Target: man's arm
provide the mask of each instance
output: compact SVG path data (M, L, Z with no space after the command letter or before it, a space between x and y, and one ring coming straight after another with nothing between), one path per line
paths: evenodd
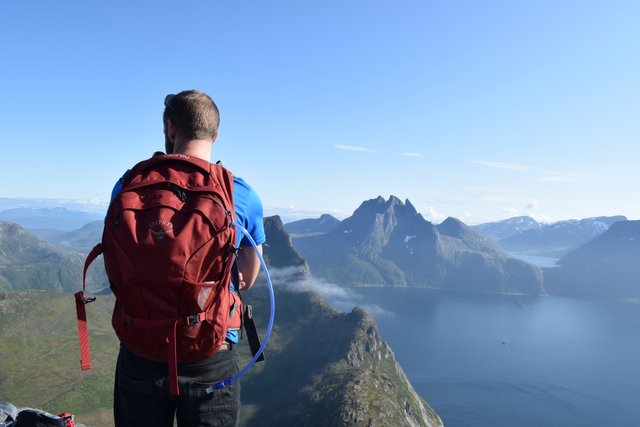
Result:
M248 232L256 243L258 248L258 252L262 255L262 245L266 240L264 229L262 202L256 192L245 181L234 175L234 202L236 214L236 219ZM240 248L237 259L240 276L239 290L247 290L251 288L255 281L260 269L261 265L258 255L248 238L245 236L238 241Z
M238 254L237 259L240 283L238 288L242 291L250 289L254 283L260 270L261 264L258 255L252 246L246 246L242 245ZM259 254L262 254L262 244L257 245Z

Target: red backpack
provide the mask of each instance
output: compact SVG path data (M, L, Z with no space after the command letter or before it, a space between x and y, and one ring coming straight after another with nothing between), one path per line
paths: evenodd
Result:
M121 342L132 352L142 357L168 365L171 395L178 395L177 363L191 362L208 358L217 352L224 342L228 328L241 328L242 308L239 296L230 291L231 272L235 257L236 231L234 227L233 178L230 172L222 167L191 156L172 154L155 156L136 165L125 177L121 191L112 200L107 213L102 240L87 257L83 276L83 291L76 294L83 370L91 368L84 305L92 300L84 297L86 272L91 262L102 252L111 289L116 297L112 325Z

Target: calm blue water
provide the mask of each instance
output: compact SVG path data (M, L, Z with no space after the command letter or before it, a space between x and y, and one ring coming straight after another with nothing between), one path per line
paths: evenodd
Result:
M432 290L367 288L354 290L358 295L350 295L358 304L367 306L377 322L382 336L390 345L418 393L433 406L448 427L489 426L640 426L640 305L554 297L537 297L453 294ZM334 301L335 305L345 309L345 301Z

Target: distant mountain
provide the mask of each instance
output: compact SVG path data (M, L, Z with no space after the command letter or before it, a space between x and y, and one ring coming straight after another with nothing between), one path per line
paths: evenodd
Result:
M83 253L88 253L97 244L101 242L104 223L103 219L87 223L79 229L73 231L42 234L39 236L42 240L62 248ZM35 235L39 234L36 229Z
M309 279L305 260L290 246L290 240L279 217L265 218L265 229L269 245L264 248L272 276L283 277L280 271L287 270L288 282L276 282L277 322L266 350L266 361L255 366L242 380L242 425L249 426L352 426L357 425L442 427L442 421L429 405L416 394L390 348L379 335L375 322L360 308L348 313L338 312L327 305L317 293L302 290L309 287L296 286L296 281ZM118 345L110 324L113 296L100 297L88 307L89 327L93 358L93 371L81 372L77 360L79 353L72 295L47 292L0 293L0 386L2 397L20 406L36 406L52 412L69 411L87 425L112 426L111 416L113 373ZM253 305L258 326L265 328L269 301L263 283L258 283L251 291L243 294L245 301ZM249 359L247 342L242 341L239 347L242 365ZM43 322L42 313L46 313L49 321Z
M62 250L38 239L27 232L17 224L0 221L0 290L20 290L33 289L72 292L80 289L82 281L82 269L85 257L79 254ZM88 287L95 290L106 287L106 277L101 269L92 269L88 276Z
M535 230L540 228L542 225L532 218L528 216L520 216L498 221L471 226L474 230L497 241L504 239L531 229Z
M381 197L364 202L350 217L342 221L336 230L322 235L293 238L294 245L308 261L312 272L340 284L359 286L375 285L380 286L412 286L502 292L543 293L541 269L521 261L509 258L496 243L455 219L450 217L437 227L424 219L408 200L404 203L392 195L387 202Z
M70 231L76 230L90 222L104 219L104 214L100 213L69 210L65 208L58 207L54 208L17 208L6 210L0 212L0 220L17 223L26 229L36 229Z
M571 251L558 262L559 267L545 269L545 286L550 293L609 298L640 298L640 221L621 221L612 224L608 230L599 236L579 247Z
M498 241L506 251L553 257L559 257L567 253L572 249L602 234L613 224L620 221L627 221L625 216L614 216L610 217L596 217L579 220L566 220L530 229Z
M285 230L290 234L295 235L301 235L318 234L330 232L336 229L340 223L338 219L329 214L324 214L316 219L304 219L288 223L284 225Z

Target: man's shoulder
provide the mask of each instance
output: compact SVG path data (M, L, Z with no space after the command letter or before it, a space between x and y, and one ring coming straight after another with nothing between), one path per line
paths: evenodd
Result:
M242 178L234 175L233 177L234 185L234 198L238 201L244 200L253 202L254 203L261 203L260 197L253 187L250 185Z

